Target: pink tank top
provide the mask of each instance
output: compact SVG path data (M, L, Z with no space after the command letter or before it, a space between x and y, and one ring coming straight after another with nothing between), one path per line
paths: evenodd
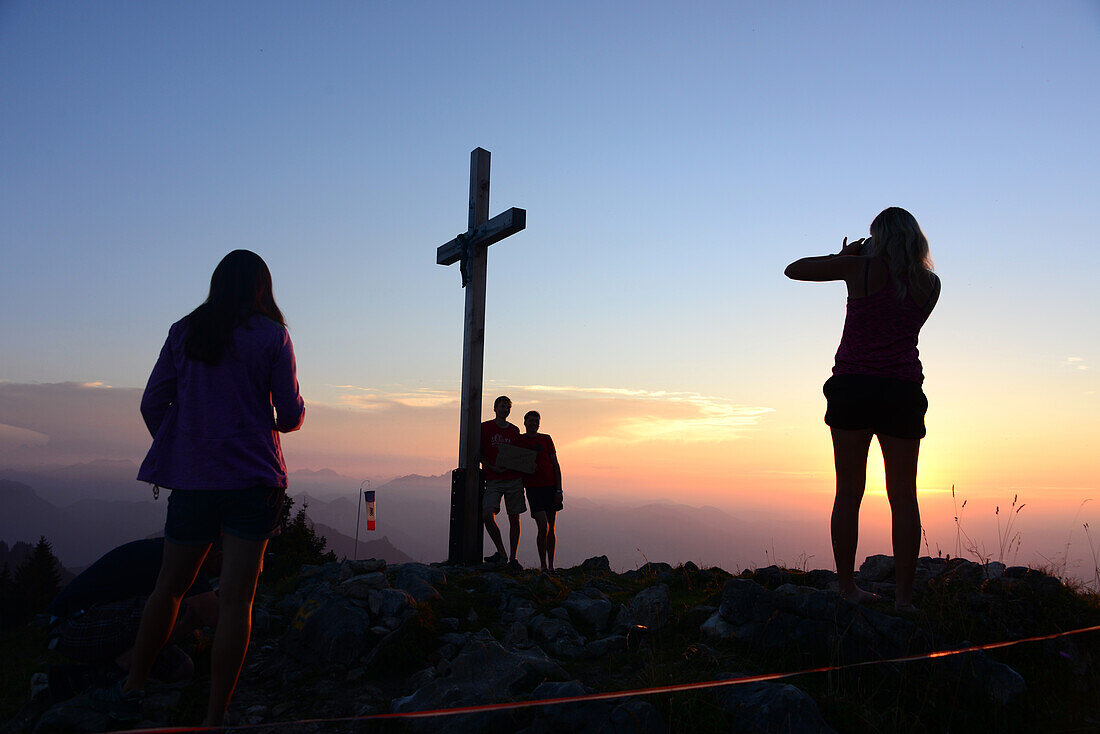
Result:
M928 316L927 305L931 295L922 306L914 300L911 288L903 300L898 301L893 278L888 278L885 286L873 294L859 298L848 297L846 315L840 346L836 354L833 374L872 375L922 383L924 378L917 348L918 334ZM939 284L937 279L933 293Z

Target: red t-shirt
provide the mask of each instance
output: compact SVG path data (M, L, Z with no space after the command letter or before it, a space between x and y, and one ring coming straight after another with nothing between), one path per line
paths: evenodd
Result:
M483 463L495 464L498 452L497 445L503 444L519 445L520 435L518 427L508 422L504 428L499 427L494 419L481 423L481 452ZM497 480L514 479L522 477L522 473L512 470L499 473L486 469L485 474L486 480Z
M536 465L537 469L535 474L523 475L524 487L547 487L556 485L554 467L552 458L556 453L552 438L546 434L525 434L521 434L519 446L537 451Z

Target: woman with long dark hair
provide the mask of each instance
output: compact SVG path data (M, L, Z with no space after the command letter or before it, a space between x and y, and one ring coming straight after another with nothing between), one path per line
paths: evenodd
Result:
M236 250L227 254L213 271L208 299L171 328L141 400L141 413L154 440L139 471L138 479L169 490L163 560L155 589L146 603L127 680L102 694L117 719L140 715L141 693L155 659L173 629L182 596L187 592L213 543L222 539L222 563L219 584L219 617L212 650L211 690L204 726L221 725L236 683L249 643L252 605L266 543L278 531L288 481L278 433L298 430L304 418L304 403L299 393L293 349L282 314L273 298L270 272L262 259L250 250Z
M874 597L854 582L854 566L858 535L858 514L865 487L867 454L872 437L877 435L884 459L887 494L891 509L896 585L895 606L900 610L912 610L913 585L921 531L916 489L919 442L926 434L924 418L928 403L922 388L924 377L916 346L920 330L939 299L940 281L932 269L928 243L912 213L894 206L881 212L870 225L870 237L843 243L839 254L805 258L789 264L784 273L792 279L807 281L845 281L848 294L846 319L831 378L823 385L828 404L825 421L831 427L836 475L836 494L830 523L840 594L857 603Z

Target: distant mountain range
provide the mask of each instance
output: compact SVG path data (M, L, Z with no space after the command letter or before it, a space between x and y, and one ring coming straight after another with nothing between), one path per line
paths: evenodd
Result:
M673 563L688 561L734 569L779 561L798 566L806 547L819 546L826 531L821 522L787 518L753 522L711 506L697 507L677 503L611 504L566 494L564 511L558 515L558 564L572 566L593 555L606 555L615 569L635 568L654 558ZM135 482L136 466L131 462L93 462L88 464L17 471L0 469L0 539L11 545L19 541L32 543L45 534L66 568L86 566L115 545L162 532L166 495L154 502L147 485ZM360 512L359 557L381 557L393 563L409 560L432 562L447 558L450 496L450 475L431 476L409 475L376 485L377 531L368 532ZM305 511L339 557L354 557L359 480L326 470L292 472L290 494ZM538 566L534 521L525 513L519 558L525 566ZM499 524L507 537L507 520L499 517ZM485 555L492 550L486 539Z

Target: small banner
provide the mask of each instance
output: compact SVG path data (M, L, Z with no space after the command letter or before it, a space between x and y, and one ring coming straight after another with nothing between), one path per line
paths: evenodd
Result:
M364 497L366 505L367 517L367 531L374 531L376 519L375 510L375 490L364 490Z

